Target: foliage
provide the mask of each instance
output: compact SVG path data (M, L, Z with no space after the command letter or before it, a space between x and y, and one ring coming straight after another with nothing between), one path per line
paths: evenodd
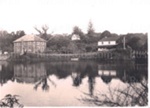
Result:
M148 38L147 34L139 33L133 33L135 34L131 33L129 33L125 35L120 35L120 39L118 40L119 42L118 48L119 46L121 48L123 46L123 42L122 41L124 36L125 38L126 47L129 47L133 49L131 50L138 50L143 51L141 50L145 51L149 50L147 48L148 43L147 42Z
M94 29L93 24L90 20L88 27L87 34L87 36L92 37L95 32Z
M23 107L23 105L19 103L19 99L17 98L20 96L16 95L7 94L0 102L0 106L3 107L11 107L9 108L17 107L17 106L21 108Z
M6 31L0 31L0 51L1 49L4 53L4 51L11 52L13 51L13 41L23 36L24 34L25 36L25 32L22 30L18 30L20 31L16 31L16 33L13 32L9 33Z
M108 37L114 37L119 36L118 45L117 47L119 48L123 48L123 37L125 37L126 47L129 47L134 50L140 50L147 51L148 49L147 34L139 33L130 33L122 35L114 34L116 33L111 33L110 31L106 30L101 33L95 33L94 27L92 22L89 22L87 33L87 34L82 31L78 26L74 26L71 34L53 34L53 32L48 34L47 32L49 28L47 25L42 26L41 30L40 28L39 30L36 26L35 29L39 34L37 35L39 36L47 41L47 47L45 52L48 53L69 53L88 52L93 52L97 51L97 42L103 38ZM25 32L22 30L17 31L15 34L15 32L7 33L9 32L2 30L4 31L0 31L0 49L3 52L7 51L8 52L13 52L13 41L19 38L24 35L25 35ZM76 41L72 41L70 37L74 34L76 34L80 36L80 40Z
M73 29L73 33L71 34L76 34L80 36L83 36L84 34L81 29L77 26L74 26Z
M103 32L102 33L100 37L100 39L107 37L111 37L111 33L107 30L106 30Z

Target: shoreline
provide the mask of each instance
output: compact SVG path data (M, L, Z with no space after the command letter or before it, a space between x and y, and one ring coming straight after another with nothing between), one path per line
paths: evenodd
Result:
M84 53L68 54L57 54L41 53L27 53L22 55L16 54L11 54L9 58L7 59L8 61L19 62L24 62L28 61L35 62L41 61L42 62L46 61L45 62L62 61L77 61L86 60L103 61L111 61L109 62L114 61L135 61L146 62L146 63L148 62L148 58L147 53L141 53L137 54L132 52L126 51L119 52L115 51L106 51L108 52L104 51L106 52L96 52Z

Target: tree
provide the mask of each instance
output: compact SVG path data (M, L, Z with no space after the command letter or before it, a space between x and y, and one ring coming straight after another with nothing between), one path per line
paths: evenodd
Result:
M0 33L0 38L3 37L8 34L8 32L4 30L1 30Z
M15 36L14 39L15 40L25 35L25 32L23 30L20 30L16 31L15 35L13 32L9 35L14 36Z
M13 50L13 41L25 35L25 32L22 30L18 30L15 34L15 32L8 33L7 31L0 31L0 51L1 49L4 53L4 51L12 52Z
M77 46L74 42L70 42L67 48L67 50L71 53L78 53L79 51L78 47Z
M81 29L77 26L74 26L73 29L73 33L71 34L76 34L80 36L84 34Z
M85 36L83 32L78 26L74 26L73 29L72 35L73 34L75 34L80 36L81 41L85 40Z
M100 39L101 39L105 37L111 37L111 33L107 30L106 30L101 34Z
M42 30L41 30L36 27L33 28L39 33L40 37L46 40L50 40L49 39L47 32L49 28L47 25L43 25L42 28ZM51 35L53 33L52 31Z
M47 32L49 28L47 25L43 25L42 28L42 30L41 30L36 27L33 28L38 32L39 32L40 35L45 34L47 34Z
M90 20L88 27L87 34L90 38L91 35L92 37L95 32L94 27L93 29L93 24Z

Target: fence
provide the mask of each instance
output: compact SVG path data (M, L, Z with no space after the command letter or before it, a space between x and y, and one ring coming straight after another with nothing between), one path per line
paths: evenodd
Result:
M147 51L127 51L123 50L125 51L103 51L97 52L85 53L69 54L52 54L46 53L48 54L44 53L30 53L22 55L12 54L11 57L12 60L22 60L22 61L26 60L35 61L39 61L43 60L45 61L62 60L71 60L73 58L79 58L81 60L86 60L90 59L95 60L128 60L143 59L147 59L148 57Z

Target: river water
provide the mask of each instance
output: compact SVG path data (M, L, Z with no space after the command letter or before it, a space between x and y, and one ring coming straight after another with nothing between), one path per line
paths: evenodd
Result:
M6 96L4 95L10 94L15 95L19 95L19 102L26 106L94 106L98 105L103 106L114 106L112 105L122 106L147 105L147 95L148 95L147 91L148 69L147 64L140 64L132 62L106 62L84 61L75 61L73 62L51 62L29 63L16 63L0 62L0 99Z

